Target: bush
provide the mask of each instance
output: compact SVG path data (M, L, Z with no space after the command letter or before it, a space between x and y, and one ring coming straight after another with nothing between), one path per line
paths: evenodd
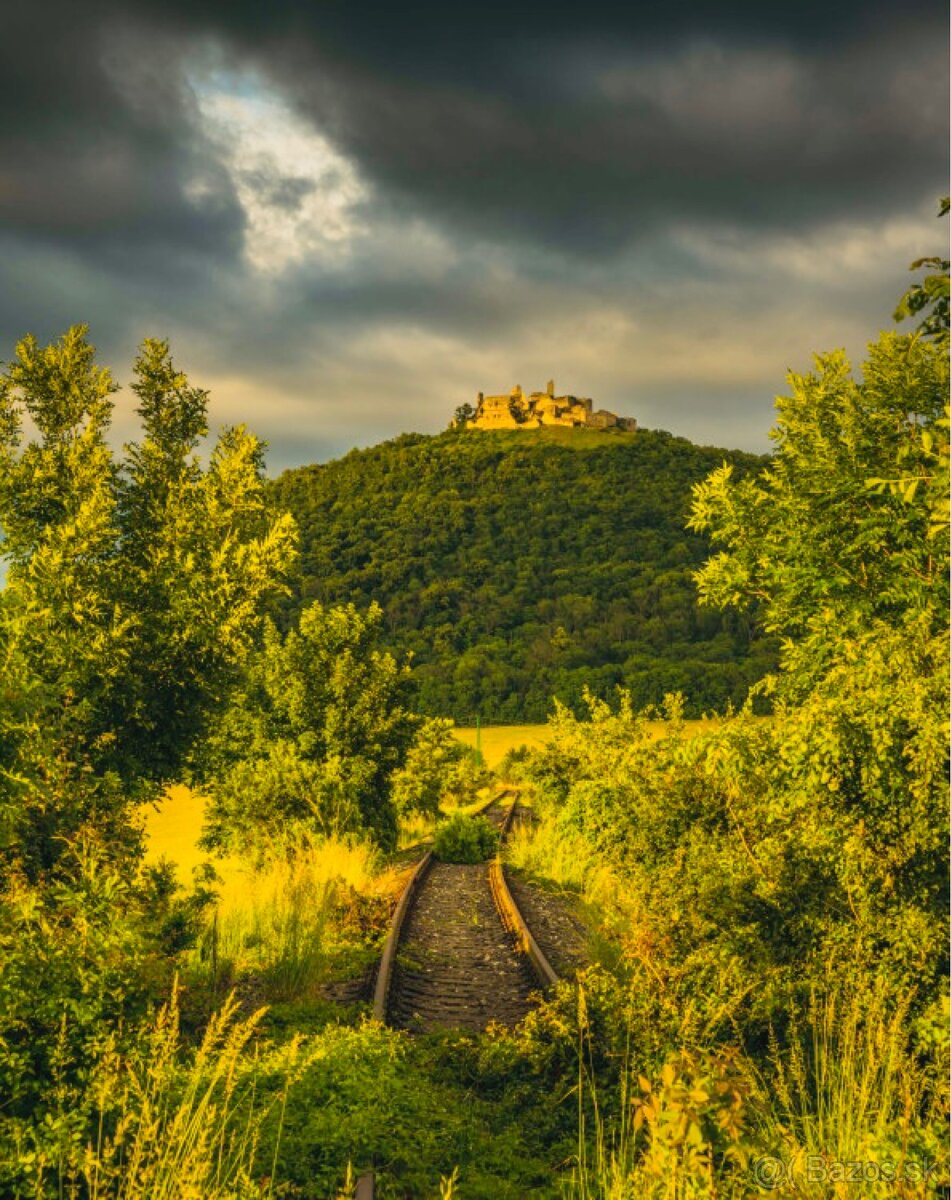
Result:
M523 780L523 768L532 760L532 751L527 745L523 744L507 750L499 765L497 773L500 779L516 782Z
M441 861L470 864L485 861L496 849L498 842L498 833L485 817L479 816L475 817L457 814L438 827L434 838L434 853Z

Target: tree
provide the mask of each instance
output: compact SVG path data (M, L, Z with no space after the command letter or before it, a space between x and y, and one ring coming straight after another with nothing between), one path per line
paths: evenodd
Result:
M923 281L914 283L903 296L893 315L895 320L899 322L909 317L924 314L919 322L918 329L923 336L933 338L946 345L949 338L949 301L951 297L951 261L939 256L927 256L913 262L908 269L915 271L928 267L937 268L924 277ZM947 216L951 207L951 198L946 197L941 200L939 207L939 217Z
M792 395L777 399L776 454L761 475L733 484L731 468L724 466L695 488L690 527L709 533L715 545L726 547L696 575L702 599L717 606L757 603L766 629L786 637L786 653L799 646L799 663L807 676L824 668L820 648L840 645L847 634L866 630L871 622L900 623L927 612L937 621L945 605L948 558L946 542L934 533L947 496L947 443L945 407L948 379L947 358L940 347L919 337L884 333L870 348L862 379L856 380L843 352L817 356L814 373L789 375ZM900 493L878 485L899 475L912 482Z
M44 348L27 336L0 380L0 523L9 577L0 598L0 651L6 668L0 695L0 828L6 847L39 868L54 861L68 835L89 821L106 829L113 845L129 834L124 812L128 801L145 798L182 773L196 739L254 642L265 600L279 591L294 556L295 529L289 517L270 517L263 497L262 444L242 427L224 430L203 468L196 450L207 429L207 396L174 368L166 342L146 341L135 364L133 389L138 397L144 437L117 460L107 440L116 385L108 369L98 365L84 325ZM24 418L36 431L24 445Z
M947 356L940 340L884 333L871 345L861 378L855 380L843 353L817 356L815 373L789 376L793 395L777 400L776 456L759 477L733 484L725 467L695 488L691 523L723 548L697 575L701 596L707 603L744 605L755 599L767 627L784 637L780 673L765 684L777 701L765 756L736 789L737 797L765 795L752 804L750 827L769 831L754 852L761 870L769 857L791 879L799 857L797 892L784 906L809 911L808 895L826 894L826 910L843 914L860 949L909 983L941 972L947 905L947 665L949 548L945 530L948 489ZM742 766L742 757L726 741L717 756Z
M392 795L393 775L403 765L420 722L406 707L409 669L377 648L382 612L375 604L363 615L350 605L329 609L315 603L302 612L298 627L283 638L272 624L266 631L262 648L250 662L246 683L210 738L210 803L207 838L214 846L252 841L264 834L278 835L289 822L301 821L326 834L364 829L387 848L395 844L397 821Z
M407 753L405 763L393 776L393 799L399 813L418 812L431 817L436 817L443 801L449 799L462 803L472 799L476 791L486 782L487 772L480 767L473 750L456 739L452 732L453 721L443 718L434 718L424 721Z

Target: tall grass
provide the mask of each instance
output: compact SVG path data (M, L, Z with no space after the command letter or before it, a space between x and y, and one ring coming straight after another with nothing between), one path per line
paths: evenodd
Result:
M320 837L305 831L296 831L283 840L262 845L256 862L228 858L220 868L217 889L218 899L200 948L201 961L218 989L227 988L238 978L254 977L269 1000L306 997L321 981L341 939L341 923L360 895L381 895L393 886L390 872L378 873L378 852L367 842Z
M257 1162L260 1135L266 1121L280 1126L289 1088L307 1062L298 1039L260 1053L254 1043L262 1012L239 1021L235 1001L230 998L213 1017L197 1050L187 1050L180 1036L177 991L150 1024L131 1039L113 1030L92 1064L86 1098L91 1106L82 1113L62 1114L64 1121L74 1118L75 1131L61 1140L59 1154L34 1151L20 1161L30 1178L17 1191L18 1198L84 1197L90 1200L250 1200L271 1195L272 1163ZM78 1136L82 1128L92 1129L92 1138Z
M550 817L543 817L540 822L515 825L506 840L506 859L512 866L542 877L556 884L577 890L593 900L603 900L617 894L617 885L608 866L580 833L563 830Z
M398 850L405 850L416 846L431 839L435 829L436 821L435 817L417 811L402 815L400 821L397 846Z
M748 1072L738 1055L730 1051L680 1052L671 1055L655 1080L640 1074L630 1042L622 1059L615 1089L609 1095L599 1091L583 987L579 987L577 1108L578 1116L578 1149L576 1166L562 1188L566 1200L709 1200L750 1195L739 1183L737 1171L746 1164L746 1130L750 1114L749 1096L751 1089Z
M640 1076L630 1050L624 1057L613 1094L599 1096L584 1031L578 1042L578 1163L563 1191L570 1200L737 1200L766 1191L778 1196L822 1200L856 1196L916 1200L941 1195L948 1178L946 1065L926 1064L910 1047L908 1021L910 997L896 997L879 985L870 994L846 980L813 994L800 1020L793 1017L782 1043L774 1036L765 1063L731 1048L695 1053L679 1051L670 1055L657 1079Z
M783 1046L773 1037L768 1068L762 1073L760 1085L765 1102L760 1140L785 1162L799 1195L817 1200L830 1194L827 1181L815 1177L830 1173L831 1164L865 1163L864 1196L932 1196L939 1174L947 1180L947 1063L931 1063L911 1050L908 1018L913 996L893 996L880 983L871 990L839 984L811 995L803 1018L792 1013L791 1028ZM932 1166L931 1180L920 1178Z

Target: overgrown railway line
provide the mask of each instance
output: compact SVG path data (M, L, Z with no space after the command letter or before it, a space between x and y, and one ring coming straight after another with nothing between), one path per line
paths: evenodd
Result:
M397 904L379 969L374 996L374 1017L396 1028L418 1033L448 1027L482 1031L491 1023L513 1025L531 1010L533 994L557 981L558 976L528 926L505 878L500 851L490 864L463 865L437 862L430 850L416 866ZM497 796L481 811L506 837L516 813L518 796L510 790ZM372 1200L374 1192L372 1171L359 1176L354 1200Z

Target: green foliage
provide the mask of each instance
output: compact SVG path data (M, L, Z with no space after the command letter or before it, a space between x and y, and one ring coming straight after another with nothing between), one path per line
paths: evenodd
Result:
M775 666L775 646L756 636L754 617L699 609L692 574L710 550L706 537L684 530L690 487L726 458L742 476L763 464L754 456L700 447L661 432L641 431L634 435L578 430L533 431L453 432L434 437L408 435L328 464L285 473L273 487L274 504L293 513L302 534L301 578L287 617L314 597L326 604L350 601L362 609L377 601L383 609L382 638L397 656L412 654L419 711L469 722L478 714L489 723L545 720L554 695L580 712L585 685L605 699L624 685L640 706L678 690L689 696L690 715L744 700L749 685Z
M528 746L524 745L514 746L507 750L498 766L498 774L501 779L513 781L519 781L522 777L523 766L531 759L531 752Z
M393 799L401 815L416 812L436 818L443 803L463 804L488 782L489 774L476 760L475 752L452 735L453 723L446 718L431 718L424 721L407 754L405 764L393 777Z
M15 1160L0 1156L0 1180L18 1196L54 1197L82 1195L94 1200L153 1200L160 1196L200 1196L204 1200L251 1200L272 1194L260 1165L258 1146L262 1126L270 1119L278 1121L291 1083L303 1064L298 1041L252 1056L248 1046L258 1033L262 1012L240 1021L233 998L212 1018L197 1049L188 1048L180 1037L177 995L173 998L153 1019L130 1030L104 1029L80 1088L68 1089L59 1078L47 1117L41 1125L24 1125L8 1131L16 1148ZM69 1019L63 1022L64 1038L69 1037Z
M942 291L926 285L907 310L927 316L921 337L882 336L857 380L842 355L824 355L781 402L771 462L702 450L663 435L464 434L408 438L282 479L274 490L301 514L307 543L303 595L320 594L285 637L257 616L293 557L292 527L266 515L259 444L242 430L225 433L204 469L195 454L206 429L206 396L173 368L165 343L145 342L135 371L144 438L116 462L106 441L114 385L79 329L45 350L26 338L0 384L0 514L10 582L0 598L0 844L6 861L0 905L0 1190L25 1196L258 1196L272 1175L289 1198L333 1195L353 1168L376 1167L381 1195L553 1196L572 1162L578 1197L748 1196L752 1154L943 1162L947 1113L947 808L948 458ZM342 847L371 861L347 834L366 829L384 847L394 841L398 813L427 815L478 786L478 770L441 719L422 722L408 711L405 651L416 651L427 710L501 717L538 715L551 690L561 696L548 746L516 764L535 800L535 858L602 901L618 954L555 993L511 1033L412 1040L374 1025L329 1028L278 1051L261 1039L261 1013L242 1023L229 1002L196 1050L182 1043L175 1006L151 1015L176 966L279 999L272 1030L306 1010L324 1020L318 990L336 953L365 966L383 903L341 881ZM267 860L225 895L196 955L186 959L213 899L205 886L182 898L167 867L134 872L127 804L189 764L212 782L211 841L258 849L263 834L344 834ZM750 704L688 738L682 698L667 699L667 736L653 736L642 703L694 684L693 710L737 697L773 663L770 643L750 641L753 615L783 644L779 671L756 685L774 715L757 718ZM482 862L498 844L489 822L457 815L436 830L436 853L450 861ZM695 608L691 578L712 541L720 551L698 574L707 604L746 606L744 618ZM688 485L695 485L690 533L682 533ZM603 698L620 682L631 687L612 708ZM24 417L37 433L21 448Z
M539 1080L510 1040L449 1034L441 1038L409 1038L373 1023L352 1029L330 1027L317 1036L307 1051L311 1058L285 1112L276 1171L290 1195L306 1200L325 1200L345 1181L348 1162L354 1174L375 1166L377 1196L429 1200L440 1194L439 1181L458 1171L459 1195L477 1200L520 1200L525 1194L553 1200L558 1196L556 1165L572 1145L560 1142L551 1118L551 1097L538 1088ZM265 1162L272 1151L265 1130L260 1157ZM571 1106L558 1106L570 1125Z
M944 718L948 705L945 647L948 624L948 544L934 535L935 515L948 500L948 462L943 411L949 369L944 351L920 339L884 334L871 350L861 383L851 379L842 355L820 359L818 375L792 378L794 396L778 402L777 456L762 478L732 486L723 472L696 490L693 520L727 548L700 573L701 592L720 605L756 596L767 626L785 635L782 672L770 686L781 702L752 788L744 758L734 751L737 795L757 812L749 843L757 871L778 869L788 881L791 861L815 876L813 895L825 895L828 909L813 916L817 933L837 925L836 914L884 969L932 985L941 964L947 870L945 860L947 752ZM869 479L913 475L921 486L902 490L869 487ZM776 845L770 832L760 850L760 837L778 824L789 829ZM798 911L810 908L803 885Z
M837 1174L844 1183L850 1163L861 1169L862 1196L922 1198L941 1195L947 1176L947 1102L937 1094L947 1071L947 1044L939 1062L923 1067L919 1043L909 1035L907 997L895 998L879 987L870 994L850 978L829 979L813 990L802 1007L794 1005L782 1037L772 1032L768 1052L757 1059L731 1046L670 1051L659 1064L644 1061L630 1040L612 1057L621 1067L613 1079L597 1062L585 986L577 993L579 1152L565 1194L575 1200L746 1200L757 1186L781 1196L826 1200Z
M383 845L394 845L396 833L393 774L403 767L420 722L406 707L408 669L377 647L382 614L375 605L361 615L353 606L326 608L315 602L301 614L299 627L283 637L272 624L266 628L261 649L250 659L244 682L209 738L205 757L211 774L207 837L210 845L252 844L262 837L279 834L286 823L298 821L325 835L365 829Z
M922 281L914 283L903 296L893 315L895 321L899 322L911 316L921 316L917 329L923 336L932 338L946 346L949 338L949 304L951 300L951 261L939 256L927 256L914 261L909 270L918 271L925 267L937 268L924 277ZM947 216L951 207L951 201L945 196L939 205L939 217Z
M293 557L295 532L289 518L270 519L265 511L261 444L241 427L222 433L204 470L195 456L199 440L207 431L206 396L174 368L165 342L146 341L136 362L132 389L138 396L144 436L117 462L106 440L116 386L108 370L97 365L83 326L44 348L27 336L0 379L0 525L9 576L0 597L0 655L4 664L0 708L0 844L39 869L56 859L60 838L91 822L121 840L126 800L179 775L202 724L251 647L264 599L275 592ZM24 420L36 431L24 445Z
M65 847L58 880L52 886L38 887L16 872L9 876L0 900L0 1092L5 1097L0 1117L0 1146L20 1145L19 1167L0 1154L0 1190L6 1190L20 1168L32 1170L64 1153L78 1157L91 1131L92 1077L106 1054L118 1053L135 1044L135 1024L146 1015L153 995L167 990L181 939L164 936L171 930L181 931L182 910L158 880L131 882L100 845L88 840Z
M777 399L776 455L762 475L733 483L730 468L723 468L695 488L690 526L710 533L713 543L725 547L697 575L702 598L715 606L757 603L765 627L790 639L785 645L787 671L811 677L826 667L830 651L874 622L912 621L921 612L941 613L945 605L948 561L947 542L929 535L939 506L947 501L947 466L944 412L948 382L946 354L918 338L884 334L871 346L861 381L856 381L842 352L817 357L815 374L790 376L793 395ZM868 485L872 479L892 479L900 474L917 481L901 495Z
M472 816L456 813L436 828L433 847L435 856L445 862L471 864L485 861L495 850L498 844L498 833L488 820L481 816Z
M711 1200L749 1195L744 1179L749 1179L746 1128L750 1115L749 1080L735 1054L728 1051L699 1054L682 1051L668 1058L655 1081L643 1076L622 1078L617 1117L609 1133L595 1094L595 1122L593 1154L583 1142L579 1147L579 1164L565 1193L572 1200L623 1200L636 1196L645 1200Z

